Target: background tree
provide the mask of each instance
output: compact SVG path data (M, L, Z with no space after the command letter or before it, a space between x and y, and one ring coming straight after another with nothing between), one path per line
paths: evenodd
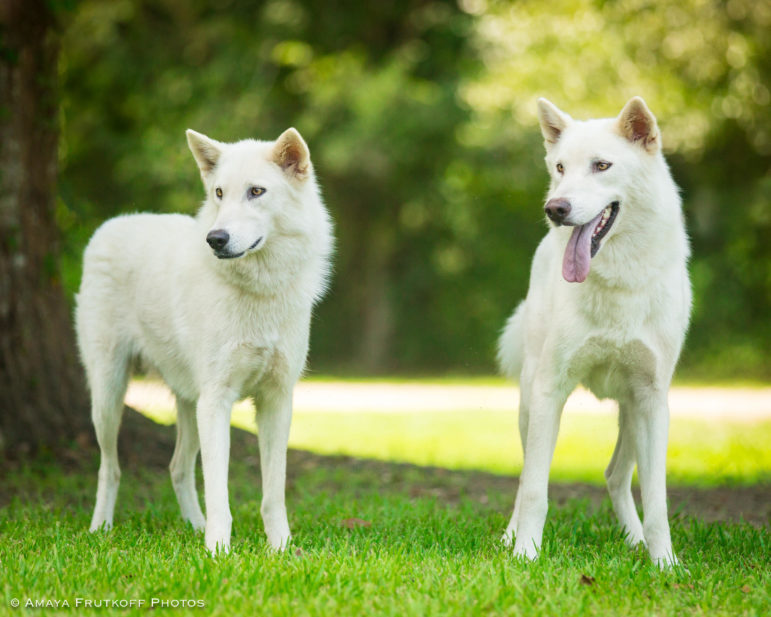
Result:
M58 107L58 60L59 42L51 3L43 0L6 0L0 6L0 452L5 455L35 447L53 447L90 433L85 391L72 333L70 311L61 283L58 258L60 239L54 215L57 167Z

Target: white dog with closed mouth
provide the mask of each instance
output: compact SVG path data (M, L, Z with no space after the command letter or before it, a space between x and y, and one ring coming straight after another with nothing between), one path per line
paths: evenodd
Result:
M98 228L85 251L83 277L77 300L76 330L92 398L92 415L101 454L96 503L90 529L111 528L120 475L117 453L117 437L132 360L138 358L157 369L177 398L177 442L169 468L183 517L197 529L205 529L205 543L210 552L229 551L232 521L228 497L229 432L232 405L240 398L252 395L256 405L263 491L261 511L269 545L281 551L291 539L285 504L286 453L292 410L292 391L306 363L312 308L326 290L333 244L332 225L320 196L307 145L295 129L288 129L275 142L246 140L226 145L188 129L186 137L203 179L206 198L196 218L182 215L137 214L114 218ZM195 464L200 444L204 480L206 519L201 511L195 485Z
M503 373L521 382L519 426L525 459L513 514L503 539L514 546L514 555L534 559L540 550L547 507L547 485L563 404L579 382L600 398L615 398L619 404L619 431L615 450L605 474L612 503L630 545L645 543L652 559L661 567L676 564L667 516L665 479L669 416L667 393L688 325L691 295L687 266L689 247L678 192L662 154L660 135L656 120L640 97L630 99L617 118L577 122L543 98L537 103L546 152L546 163L551 179L545 210L552 227L535 252L527 297L509 319L499 342L499 360ZM635 463L641 485L644 524L639 519L630 487Z

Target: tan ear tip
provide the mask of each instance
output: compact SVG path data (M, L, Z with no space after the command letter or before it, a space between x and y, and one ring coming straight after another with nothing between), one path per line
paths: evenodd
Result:
M189 145L193 146L193 145L206 140L205 136L198 132L192 129L187 128L185 132L187 140Z
M290 137L295 140L304 141L304 139L299 131L295 127L291 126L284 131L283 135L286 137Z
M628 101L627 105L634 108L650 111L648 106L645 101L641 96L638 95L633 97Z

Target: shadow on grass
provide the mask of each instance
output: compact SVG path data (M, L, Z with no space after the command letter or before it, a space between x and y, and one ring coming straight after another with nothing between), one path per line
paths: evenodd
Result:
M288 457L287 499L289 503L301 493L306 499L322 495L333 501L336 493L344 493L350 498L370 499L374 496L396 495L414 502L426 500L455 507L461 504L475 504L483 510L496 509L506 516L510 513L518 478L478 471L456 470L343 456L318 455L307 451L290 450ZM7 464L5 476L0 482L0 507L7 505L14 497L47 499L55 497L48 491L56 491L56 502L68 501L89 508L95 486L98 455L94 447L78 447L53 456L40 456L26 461ZM765 483L749 486L723 486L708 488L669 486L670 518L693 517L707 523L717 521L735 522L744 521L758 527L767 526L771 517L771 485ZM174 444L175 427L157 424L129 408L124 416L119 445L124 479L136 473L147 490L165 479ZM235 511L243 501L252 501L260 494L259 460L256 437L249 433L233 427L231 442L231 505ZM583 500L588 514L610 506L604 486L582 483L551 483L549 493L551 510L558 510L576 499ZM62 492L54 485L38 481L52 473L59 478L61 473L69 478L70 492ZM152 496L140 487L134 499L144 506L152 503ZM639 488L634 489L639 504ZM202 487L199 464L199 488Z

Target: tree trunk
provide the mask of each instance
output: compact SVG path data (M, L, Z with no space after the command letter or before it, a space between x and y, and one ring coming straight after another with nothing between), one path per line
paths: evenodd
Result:
M55 193L57 169L58 119L57 75L58 43L55 20L47 0L0 0L0 458L43 449L55 449L68 442L89 443L91 433L86 391L73 336L72 323L59 272L59 236L55 218Z
M393 235L386 229L380 229L374 224L370 230L363 263L362 275L363 273L362 332L358 354L358 367L368 374L379 374L390 368L391 354L391 344L394 322L392 305L389 296L389 269L392 258Z

